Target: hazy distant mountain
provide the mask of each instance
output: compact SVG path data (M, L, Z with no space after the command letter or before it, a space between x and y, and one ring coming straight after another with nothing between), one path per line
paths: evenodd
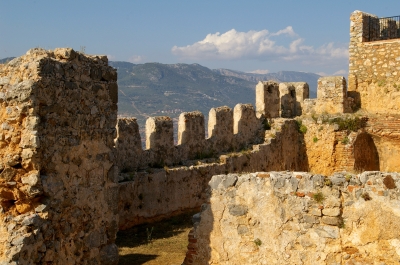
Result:
M135 64L124 62L110 62L109 64L118 70L119 99L119 114L133 114L139 118L158 115L168 115L174 117L184 111L191 111L198 110L207 116L210 108L225 105L232 107L238 103L255 103L255 97L254 91L255 83L238 77L222 75L198 64L165 64L157 63Z
M233 108L238 103L255 103L255 87L258 81L273 80L280 82L306 81L310 86L310 97L315 97L316 93L318 74L289 71L282 71L277 73L261 74L246 73L227 69L216 69L212 70L198 64L166 64L156 63L134 64L127 62L118 62L110 61L109 65L117 69L118 73L119 97L119 114L137 117L141 125L150 116L164 115L176 118L181 112L199 110L206 116L211 108L226 105ZM13 59L14 57L0 59L0 63L5 63Z
M226 105L232 108L238 103L255 103L255 87L258 81L273 80L280 82L289 82L304 81L310 85L310 97L316 97L317 80L320 76L316 74L290 71L282 71L277 73L261 74L246 73L227 69L218 69L212 70L198 64L166 64L156 63L134 64L127 62L118 62L110 61L109 65L117 69L119 91L118 114L137 117L142 134L143 133L145 121L150 116L170 116L176 122L179 114L185 111L200 110L206 117L211 108ZM0 63L6 63L15 57L0 59Z
M301 72L291 71L282 71L275 73L262 74L248 73L226 69L216 69L212 70L223 75L228 76L232 76L240 78L256 83L259 81L274 80L280 82L308 82L310 89L310 98L316 98L317 82L320 75L312 73Z
M15 58L16 57L8 57L6 58L0 59L0 64L3 64L8 62Z
M182 111L200 110L203 114L207 115L210 108L225 105L232 107L238 103L255 103L255 84L261 80L275 80L279 82L287 82L306 81L310 86L310 96L315 97L316 93L317 81L320 76L316 74L290 71L282 71L277 73L261 74L246 73L227 69L218 69L212 70L198 64L166 64L156 63L134 64L126 62L116 62L110 61L109 64L117 69L118 73L119 95L119 114L133 115L139 118L158 115L168 115L175 117Z

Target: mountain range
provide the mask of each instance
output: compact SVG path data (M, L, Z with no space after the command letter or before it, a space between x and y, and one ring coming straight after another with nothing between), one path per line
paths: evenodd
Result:
M248 73L226 69L210 69L199 64L170 64L152 63L136 64L120 61L110 61L109 65L117 69L119 90L118 115L123 116L132 116L137 118L142 131L147 118L153 116L169 116L176 121L181 112L199 110L206 116L211 108L225 105L233 108L238 103L255 103L255 87L258 81L273 80L280 82L296 82L303 81L308 83L310 87L310 97L316 97L317 80L320 76L313 73L282 71L275 73L262 74ZM14 57L0 59L0 63L6 63Z
M291 82L306 81L310 86L310 96L315 98L316 94L317 81L320 76L316 74L290 71L282 71L277 73L261 74L246 73L227 69L212 69L196 64L168 64L154 63L136 64L125 62L110 61L109 65L117 69L118 73L119 99L119 114L125 116L134 116L138 118L139 123L143 123L146 118L152 116L166 115L176 119L181 112L199 110L207 117L210 108L226 105L233 108L237 103L255 103L255 87L258 81L265 80L274 80L280 82Z

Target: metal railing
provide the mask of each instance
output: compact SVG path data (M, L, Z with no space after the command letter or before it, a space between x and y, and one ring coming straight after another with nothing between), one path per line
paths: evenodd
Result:
M370 17L369 20L369 41L373 41L393 39L400 38L400 16L394 16L392 17L378 18Z

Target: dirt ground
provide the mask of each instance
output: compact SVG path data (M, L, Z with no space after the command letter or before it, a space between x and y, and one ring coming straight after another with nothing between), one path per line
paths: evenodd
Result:
M171 219L160 222L144 225L137 226L123 231L118 231L116 243L119 249L120 260L118 264L123 265L181 265L185 257L188 243L188 234L192 226L191 216L195 213L190 213L171 218Z

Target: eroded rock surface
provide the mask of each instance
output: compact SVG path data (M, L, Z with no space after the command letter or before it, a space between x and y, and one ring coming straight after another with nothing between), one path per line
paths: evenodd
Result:
M357 175L346 173L337 173L327 178L321 175L314 175L302 172L264 172L241 175L215 175L210 182L207 204L203 205L201 214L194 218L195 225L189 236L189 247L184 264L336 264L374 264L378 261L382 264L397 264L400 259L399 243L400 233L400 175L396 173L387 173L371 171Z

